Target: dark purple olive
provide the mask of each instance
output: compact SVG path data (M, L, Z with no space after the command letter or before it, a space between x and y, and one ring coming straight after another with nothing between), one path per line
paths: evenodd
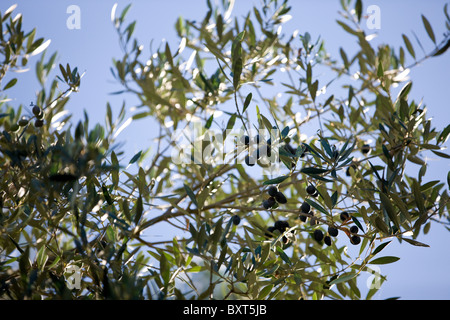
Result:
M321 231L323 230L317 229L316 229L313 234L314 239L319 242L323 240L324 236L323 232Z

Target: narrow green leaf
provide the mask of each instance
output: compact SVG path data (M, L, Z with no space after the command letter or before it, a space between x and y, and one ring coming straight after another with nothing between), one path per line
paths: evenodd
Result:
M132 164L139 160L140 156L141 158L142 150L140 151L132 157L129 163L130 164Z
M227 123L226 129L228 130L232 130L235 124L237 115L236 113L235 113L231 115Z
M426 247L430 247L430 246L421 242L411 239L405 238L403 238L401 239L415 246Z
M233 63L233 85L235 89L237 89L240 83L240 78L242 71L243 65L243 61L241 57L239 57L234 60Z
M332 156L333 158L333 153L329 144L328 140L326 138L322 138L321 140L320 138L320 142L323 147L325 151L331 159Z
M14 239L9 235L8 236L9 238L14 245L19 251L22 255L24 252L24 251Z
M411 56L415 59L415 53L412 45L410 41L406 35L402 34L402 37L406 46L407 49Z
M214 119L214 115L211 115L207 121L205 125L205 128L208 129L211 127L213 119Z
M320 260L323 262L328 263L326 264L334 265L334 262L324 253L321 250L317 250L317 249L311 246L309 248L308 246L308 251L309 251L314 255Z
M243 108L242 113L244 113L248 107L252 99L252 93L249 93L246 98L244 102L244 104Z
M323 213L327 215L329 215L329 212L322 207L321 205L310 199L306 199L304 200L308 203L313 207Z
M48 259L48 255L46 253L46 246L44 245L42 245L37 254L36 260L38 268L42 271L43 270Z
M362 2L361 0L357 0L355 4L355 12L358 19L358 23L359 22L361 21L362 11Z
M371 264L380 264L378 265L384 264L388 264L393 263L399 260L400 259L399 257L391 256L385 256L373 260L368 263Z
M428 35L433 42L435 45L436 43L436 39L432 28L431 25L427 19L424 15L422 15L422 19L423 23Z
M311 65L312 64L308 63L306 73L306 83L309 85L307 86L311 85L312 77L312 70Z
M102 184L102 192L105 198L105 199L109 205L112 205L114 203L110 195L108 190L104 184Z
M282 182L288 178L289 178L289 175L284 175L286 176L281 176L273 179L267 180L262 184L265 185L278 184Z
M225 140L227 136L227 131L232 130L235 124L237 115L236 113L235 113L231 115L227 123L226 129L224 130L223 135L223 139Z
M447 182L450 190L450 170L447 175Z
M67 83L68 79L67 74L65 69L62 64L59 64L59 66L61 73L64 78L64 82L65 80Z
M338 191L336 191L338 190L334 191L331 197L332 203L332 207L333 207L337 204L338 196Z
M375 219L375 227L380 231L385 234L389 234L389 228L383 220L383 219L378 216L376 216Z
M447 139L450 133L450 125L449 123L439 135L437 139L437 143L444 143Z
M412 86L412 81L408 81L403 87L399 93L398 96L397 100L405 100L406 103L408 96L408 95L411 90Z
M357 36L359 34L358 31L356 31L354 30L345 23L341 21L337 20L336 22L347 32L349 33Z
M168 283L170 279L170 264L165 255L164 252L161 252L160 265L160 273L165 285L168 284Z
M412 190L414 195L414 199L416 203L420 213L422 215L426 214L424 202L424 200L421 192L419 183L415 180L413 180L412 185Z
M268 119L262 114L260 114L261 119L263 123L266 128L270 132L271 129L272 131L272 125Z
M390 241L383 243L378 246L373 252L372 255L376 255L377 254L382 250L389 244L392 242Z
M348 58L345 52L341 46L340 50L340 54L344 64L345 68L348 69L349 65Z
M12 79L7 83L3 89L4 90L8 89L14 86L17 82L17 78L14 78Z
M237 35L233 41L232 46L232 63L233 81L233 85L236 91L237 87L238 88L242 71L243 66L242 51L241 43L244 37L245 33L245 31L243 31Z
M291 127L287 126L281 131L281 139L287 138L286 137L288 134L290 130L290 128Z
M139 222L142 216L143 210L143 203L142 196L139 196L137 200L136 201L134 210L135 212L134 219L134 223L137 225Z
M358 228L364 232L365 232L363 227L359 220L354 216L352 215L351 217L353 221L358 227Z
M437 56L441 55L447 51L450 46L450 39L449 39L444 46L443 46L436 51L432 56Z
M262 300L271 292L273 288L273 284L268 284L270 285L266 285L259 293L257 300Z
M334 280L329 283L330 286L336 284L343 283L341 282L346 282L354 278L357 275L354 273L348 273L350 274L346 274Z
M324 108L333 101L334 97L334 95L331 95L326 101L323 105L322 108Z
M113 243L115 242L115 233L113 228L112 225L108 225L108 227L106 229L106 235L108 242Z
M277 245L276 249L283 261L287 262L285 263L291 264L291 260L290 259L284 251L283 249L278 246Z
M378 65L377 72L377 74L378 78L382 78L384 76L384 72L383 67L381 61L380 61Z
M372 164L370 161L368 161L370 166L371 166L373 172L381 182L382 179L379 175L376 169Z
M383 193L380 193L380 199L382 203L383 208L385 209L391 221L392 221L399 229L400 223L398 216L395 211L394 207L392 205L390 200L388 196Z
M197 201L195 195L190 187L186 184L184 184L184 188L187 194L193 203L197 206Z
M313 101L315 101L318 88L318 80L315 81L315 82L308 86L309 92L311 97Z
M434 150L431 150L432 152L440 157L450 159L450 155L449 155L445 153Z

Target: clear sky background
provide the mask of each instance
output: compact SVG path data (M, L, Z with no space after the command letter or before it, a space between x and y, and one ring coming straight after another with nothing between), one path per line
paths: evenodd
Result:
M67 108L73 115L74 124L83 116L83 109L89 114L91 124L98 122L103 125L107 100L111 103L116 116L125 98L129 110L136 101L123 96L113 96L109 94L121 88L114 81L109 69L112 65L112 58L122 57L118 42L118 38L110 20L110 12L115 1L60 0L20 1L1 0L0 9L2 13L11 5L18 2L18 7L15 11L23 14L24 30L38 29L36 37L44 37L52 41L47 53L48 57L57 50L59 59L56 63L69 64L73 67L77 66L81 72L86 71L79 93L73 94ZM400 244L395 240L383 250L383 255L393 255L401 258L397 263L381 266L381 271L388 279L374 298L381 299L399 296L403 299L450 299L450 233L441 225L433 224L428 235L420 236L417 240L429 244L429 248L415 247L406 243ZM378 5L381 10L381 30L376 30L378 37L373 40L375 44L388 43L397 47L403 44L401 33L407 34L414 44L417 56L422 57L422 52L415 42L411 31L415 31L428 53L434 48L422 25L421 14L425 15L431 23L439 42L445 29L443 7L446 1L433 0L393 1L363 1L364 9L371 5ZM134 1L128 16L128 21L137 20L135 35L144 46L144 52L148 52L150 41L154 40L155 49L163 38L175 49L178 45L174 25L178 16L200 21L206 13L206 0L167 0L163 1L149 0ZM301 34L307 31L315 38L319 35L324 39L326 48L334 58L340 59L339 48L343 47L351 57L355 51L354 38L343 31L336 22L340 8L339 0L291 0L290 4L292 19L284 25L283 32L289 34L297 28ZM441 57L427 60L421 65L411 70L410 76L413 81L413 90L410 96L417 101L423 99L428 108L428 116L433 118L434 125L440 131L449 123L450 51ZM133 124L122 132L122 139L126 144L124 149L129 159L138 151L151 145L154 134L150 128L148 120L144 119ZM35 94L39 87L34 72L35 58L30 61L31 72L18 75L19 82L8 94L15 99L10 103L17 107L21 104L26 106L35 101ZM430 165L426 176L428 180L440 179L444 181L450 164L448 160L431 157L428 161ZM78 5L81 11L81 29L67 29L66 22L70 15L66 11L70 5ZM254 4L259 4L258 0L237 0L233 13L242 16ZM131 1L121 1L118 8L119 13ZM406 52L408 64L414 62Z

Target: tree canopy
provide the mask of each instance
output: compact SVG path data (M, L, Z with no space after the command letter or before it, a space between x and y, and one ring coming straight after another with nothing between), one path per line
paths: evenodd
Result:
M402 46L385 44L374 47L365 29L362 1L342 0L341 18L337 23L359 47L353 54L341 47L339 58L328 54L324 40L305 31L284 35L281 26L291 19L289 1L265 0L241 18L232 16L234 0L222 0L217 4L207 1L207 11L200 22L180 17L174 22L180 45L174 49L167 42L146 51L133 35L137 21L126 20L132 5L113 6L111 17L123 55L112 60L111 72L121 88L115 95L133 95L140 104L131 116L124 103L117 115L106 101L105 123L92 125L85 110L84 119L74 124L65 107L72 94L82 94L82 76L76 66L58 64L56 53L48 57L45 38L35 39L36 30L23 30L21 15L14 16L14 6L1 13L0 52L3 59L0 75L0 186L0 299L240 299L265 300L330 299L371 299L385 279L383 274L374 278L374 284L364 296L356 280L365 272L372 272L373 266L396 262L399 257L382 254L385 247L393 240L405 245L428 246L415 239L430 230L431 223L449 224L449 172L444 172L441 180L426 181L426 168L436 164L426 162L424 155L429 153L447 160L450 156L443 151L450 127L434 128L424 102L409 98L414 88L406 73L428 59L438 59L450 47L450 18L445 4L443 18L447 31L440 40L424 15L421 22L434 46L422 57L405 33ZM13 106L6 94L18 81L12 74L28 66L30 56L39 57L34 70L41 86L32 105ZM127 126L144 119L151 120L156 138L151 146L131 156L123 152L119 133ZM164 224L169 224L176 232L154 242L145 238ZM275 83L283 85L283 94L272 89ZM48 75L56 67L60 74L51 80ZM347 247L357 247L356 255L348 254ZM150 165L144 165L143 158L149 157Z

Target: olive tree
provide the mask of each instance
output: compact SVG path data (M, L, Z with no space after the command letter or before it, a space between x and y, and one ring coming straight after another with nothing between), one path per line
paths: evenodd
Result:
M429 232L431 223L449 222L448 172L440 180L426 181L427 152L448 160L449 156L443 150L450 128L434 128L423 103L409 98L414 83L405 79L405 73L427 59L438 59L450 46L450 19L444 6L446 34L438 40L427 17L422 16L423 26L435 46L420 58L408 37L403 35L404 46L381 45L374 48L362 25L363 2L342 0L342 19L337 23L357 43L358 51L350 53L341 48L339 57L330 56L321 38L305 31L289 35L282 33L282 25L291 18L289 1L265 0L243 17L232 17L233 1L222 1L215 6L209 0L203 21L179 18L175 23L179 47L163 43L147 51L133 35L136 23L125 20L131 6L125 6L119 14L115 4L110 15L124 56L113 59L111 71L121 88L115 95L133 96L140 102L134 114L128 116L125 103L116 117L107 102L105 124L90 125L88 113L75 125L64 108L73 92L78 92L83 78L76 67L59 64L59 75L45 87L58 56L46 57L45 40L22 30L22 16L12 17L14 6L1 14L0 50L4 59L0 79L2 86L0 156L1 172L0 211L0 296L5 299L250 299L254 300L337 299L371 299L380 286L373 286L363 297L357 279L373 265L392 263L400 258L381 254L390 241L400 241L403 245L428 246L416 240L420 234ZM27 66L30 55L39 57L35 70L41 87L32 106L13 107L5 93L18 81L8 75ZM120 131L138 121L150 121L155 142L131 157L121 150ZM175 232L156 242L146 236L158 230L168 224ZM353 256L346 248L358 248Z

